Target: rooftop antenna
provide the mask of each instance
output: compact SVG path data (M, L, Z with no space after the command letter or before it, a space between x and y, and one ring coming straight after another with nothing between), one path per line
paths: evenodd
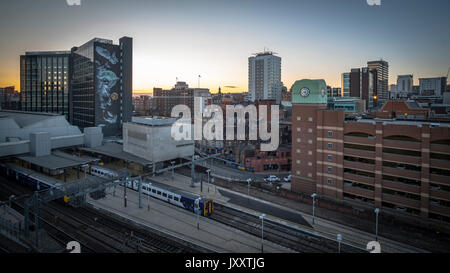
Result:
M198 75L198 88L200 88L200 81L201 75Z

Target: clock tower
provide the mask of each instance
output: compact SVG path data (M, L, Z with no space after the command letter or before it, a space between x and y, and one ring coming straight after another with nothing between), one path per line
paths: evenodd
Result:
M323 80L306 80L296 81L292 87L292 172L292 180L291 189L296 192L309 193L317 193L316 183L317 179L317 163L318 127L322 126L318 122L319 113L327 108L327 101L326 82Z

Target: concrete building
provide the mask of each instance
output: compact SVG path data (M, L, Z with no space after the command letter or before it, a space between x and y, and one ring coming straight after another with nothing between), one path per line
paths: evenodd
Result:
M439 77L435 78L419 78L420 94L422 96L429 96L442 97L443 95L446 91L447 78L445 77Z
M344 110L345 113L352 114L362 114L366 112L366 103L364 100L357 98L349 97L345 98L335 97L331 97L333 98L328 98L328 107L329 109L338 110Z
M281 91L282 87L281 76L281 57L275 56L275 52L265 51L265 52L254 54L256 55L248 58L248 86L251 97L251 101L254 102L260 100L275 100L278 105L281 100Z
M20 98L20 93L16 91L14 86L10 86L8 87L0 88L0 109L9 110L19 110L21 109Z
M450 148L450 124L443 122L431 122L377 119L346 120L344 111L335 111L326 109L326 102L321 95L326 85L323 80L316 81L302 80L295 83L292 89L293 95L292 140L292 191L308 194L317 193L320 197L335 201L337 205L344 203L357 208L369 209L380 208L386 213L395 215L416 216L427 220L432 219L450 222Z
M397 91L401 92L412 93L413 91L413 75L399 75L397 79Z
M152 115L157 116L167 117L171 117L172 109L177 105L184 105L188 106L191 111L192 118L194 115L194 97L202 97L202 109L207 103L207 101L211 99L211 95L209 89L203 88L189 88L188 84L185 82L178 81L173 88L169 90L164 90L160 88L153 88L153 104Z
M49 154L51 149L61 148L85 144L85 137L78 127L69 124L64 115L48 113L40 113L17 111L0 111L0 157L5 156L26 154L31 153L37 155L44 155Z
M368 69L371 71L375 70L376 71L375 84L376 96L377 96L379 100L387 100L389 97L388 91L389 71L389 66L388 62L381 60L377 61L372 61L368 62Z
M181 158L190 157L194 154L194 140L184 140L176 141L171 135L172 125L176 122L177 118L167 118L133 117L131 122L125 123L123 129L123 150L131 154L155 163Z
M71 56L70 51L43 51L39 52L28 52L20 56L20 80L21 110L25 111L55 113L64 115L69 119L69 96L71 67L70 62Z
M114 45L112 41L103 39L95 38L89 41L81 46L72 48L71 53L73 63L71 81L71 90L70 119L71 123L81 128L90 127L101 127L105 136L110 136L122 134L122 123L131 121L132 111L132 38L126 37L119 38L119 45Z

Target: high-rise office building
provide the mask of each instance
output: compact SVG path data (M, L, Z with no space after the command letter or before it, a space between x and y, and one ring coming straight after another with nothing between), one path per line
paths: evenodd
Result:
M445 77L440 77L436 78L419 78L420 94L422 96L434 96L438 97L443 96L443 93L446 92L446 86L447 78Z
M350 97L361 98L359 99L365 100L367 109L370 109L374 107L375 81L375 75L374 71L370 71L367 67L363 67L365 68L359 69L360 68L351 69L350 78Z
M368 67L369 71L376 70L376 93L375 95L379 98L377 99L386 100L389 98L388 89L389 70L389 66L388 62L381 60L377 61L372 61L368 62Z
M413 91L413 75L399 75L397 79L397 91L400 92L412 93Z
M349 97L350 95L350 73L342 73L341 84L342 85L341 90L341 97Z
M91 40L79 47L74 47L71 51L73 64L71 82L71 96L70 119L71 123L82 128L97 126L102 127L103 134L107 136L122 134L122 123L131 121L132 111L132 38L124 37L119 40L119 45L114 45L112 41L103 39L95 38Z
M28 52L20 56L20 84L21 108L23 111L42 112L56 113L66 115L66 119L69 115L69 106L70 56L70 51L53 51L49 52Z
M251 101L266 100L275 100L278 105L281 100L281 91L282 87L281 76L281 57L275 56L273 52L265 51L267 52L258 53L248 59L248 70L249 92L251 97Z

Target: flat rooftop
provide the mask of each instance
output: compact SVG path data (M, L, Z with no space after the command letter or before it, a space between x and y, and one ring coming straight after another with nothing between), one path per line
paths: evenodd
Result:
M396 120L378 119L374 118L376 119L360 119L352 122L370 123L381 122L385 124L404 125L414 125L412 126L429 125L439 127L450 127L450 123L441 122L437 121L436 122L426 121L403 120Z
M111 142L98 147L92 148L80 148L80 151L81 150L93 153L104 155L115 158L143 165L147 165L152 164L152 162L134 155L127 152L123 151L123 145L117 143Z
M143 124L141 125L160 126L167 126L172 124L176 122L177 120L177 118L162 117L154 117L148 116L150 117L132 117L132 123Z
M45 168L51 170L56 170L70 168L87 164L93 161L93 158L84 157L80 157L72 155L59 151L55 151L50 155L38 157L35 157L27 155L23 156L18 156L17 158L40 167Z

